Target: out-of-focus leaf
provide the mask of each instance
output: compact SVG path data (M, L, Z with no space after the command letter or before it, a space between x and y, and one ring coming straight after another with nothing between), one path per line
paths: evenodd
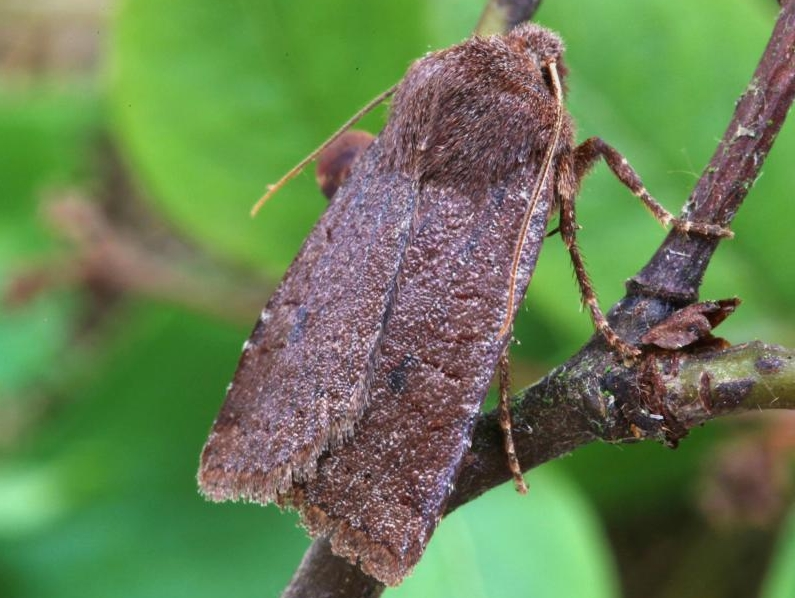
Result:
M44 227L40 215L43 193L80 182L85 176L90 154L90 142L97 128L96 98L90 93L68 92L43 86L26 92L0 88L0 141L3 147L0 162L0 199L2 207L0 222L0 291L4 291L11 278L22 270L52 256L57 247L51 232ZM7 400L24 386L36 382L41 383L53 373L52 363L65 341L74 302L66 293L42 298L16 310L0 308L0 401Z
M98 125L97 101L92 89L76 84L75 89L63 90L43 85L22 91L0 87L0 139L3 145L3 158L0 162L0 196L3 200L3 217L0 221L0 257L6 257L10 247L20 251L36 252L41 250L41 244L49 242L49 237L41 232L31 235L37 228L37 208L42 192L52 187L73 184L84 179L87 172L90 144Z
M795 508L790 513L787 523L781 531L779 543L761 593L760 598L792 598L795 594L795 545Z
M183 229L217 251L251 265L284 268L325 203L312 181L312 167L271 202L256 221L249 218L249 208L267 187L318 145L362 105L399 79L411 59L424 52L423 38L417 26L420 3L416 0L394 4L365 2L327 3L241 1L230 5L207 0L179 0L165 4L151 0L125 1L117 17L112 52L112 104L117 128L130 161L144 180L154 204ZM377 130L383 118L382 111L369 120Z
M74 313L73 302L66 296L44 297L11 313L5 310L0 314L0 346L2 350L0 361L0 403L10 399L15 394L30 386L40 385L58 374L57 368L53 367L69 336L71 327L71 317Z
M538 598L556 598L562 596L587 596L591 598L617 597L617 583L607 540L585 498L558 472L546 468L530 474L531 490L527 496L518 495L510 484L506 484L460 509L442 521L414 575L406 580L402 586L389 592L387 596L454 596L465 598L520 595Z
M658 443L646 442L633 446L615 445L599 442L578 449L573 458L565 458L559 461L559 466L575 479L601 512L620 519L640 518L653 511L659 512L680 510L691 504L695 493L693 481L699 478L704 457L716 440L726 435L722 426L717 422L711 426L693 431L675 451Z
M278 596L308 543L292 516L254 505L211 505L198 495L195 478L198 455L235 362L243 332L163 306L143 304L125 313L123 334L108 347L91 384L74 390L66 411L43 430L29 452L17 455L15 468L0 465L0 562L20 575L19 586L2 589L8 596L137 596L170 595L215 596L226 593L238 596ZM36 489L45 489L49 498L30 501Z

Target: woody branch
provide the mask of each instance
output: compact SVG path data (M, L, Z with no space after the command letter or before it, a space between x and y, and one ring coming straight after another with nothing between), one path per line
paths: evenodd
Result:
M597 336L568 361L514 398L514 434L519 460L527 470L598 439L614 442L667 437L673 425L681 436L686 430L716 417L754 409L795 408L795 351L758 342L726 349L702 351L653 351L632 367L616 363L616 357ZM769 43L723 137L686 205L688 219L729 225L757 177L795 96L795 0L785 0ZM626 339L635 342L652 326L670 315L674 309L695 301L704 273L719 240L672 231L645 267L627 283L627 294L610 312L611 325ZM326 541L320 538L310 547L284 596L375 597L381 595L384 586L344 560L332 554ZM448 512L511 478L506 465L497 413L488 413L478 420L472 445L447 508ZM504 6L510 2L491 1L486 11ZM500 22L508 28L515 23L506 16ZM531 17L536 3L532 3L524 19Z

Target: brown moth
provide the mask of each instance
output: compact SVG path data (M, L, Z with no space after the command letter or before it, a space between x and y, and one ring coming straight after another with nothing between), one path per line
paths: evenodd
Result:
M495 368L510 339L510 326L528 286L552 213L560 211L560 234L569 249L585 303L607 341L626 356L637 352L614 335L598 307L575 242L574 198L585 173L602 156L613 171L665 224L674 219L648 195L634 171L617 152L596 137L575 147L573 122L562 105L563 45L557 34L528 23L506 35L472 39L415 61L395 92L387 125L355 162L260 317L244 349L234 379L202 453L199 484L208 499L272 502L297 508L310 534L330 536L332 549L386 584L398 584L417 563L445 508ZM709 225L676 223L685 230L714 233Z

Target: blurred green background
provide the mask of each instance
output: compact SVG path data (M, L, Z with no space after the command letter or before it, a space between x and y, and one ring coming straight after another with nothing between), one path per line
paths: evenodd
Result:
M481 0L309 1L1 0L0 19L0 277L4 298L0 313L0 596L16 598L62 596L278 596L309 543L293 515L260 506L204 503L195 488L198 455L251 326L268 294L325 205L309 172L296 179L252 221L247 210L262 191L372 97L398 80L412 59L467 37L482 8ZM530 473L531 495L520 498L507 486L493 492L444 520L416 574L390 596L784 597L794 596L795 514L789 513L795 422L786 413L714 423L693 433L676 452L652 444L620 448L597 444ZM628 156L654 195L675 212L683 203L721 135L767 40L778 6L773 0L606 2L545 1L536 19L561 33L568 45L569 105L583 138L599 134ZM755 339L795 346L795 254L792 250L795 128L787 124L734 225L738 238L722 245L705 279L704 298L741 296L745 304L719 331L733 343ZM586 182L580 200L581 240L605 308L620 297L623 282L643 265L665 234L601 166ZM590 334L563 245L549 240L514 333L521 343L513 349L516 385L527 384L572 353ZM386 115L382 108L366 118L363 126L377 132Z

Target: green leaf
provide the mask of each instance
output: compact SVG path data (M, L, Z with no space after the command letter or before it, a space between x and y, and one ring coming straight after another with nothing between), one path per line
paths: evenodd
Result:
M249 208L267 187L325 139L361 106L400 78L410 60L425 50L417 27L420 2L382 3L360 2L314 4L245 0L230 5L209 0L177 0L166 3L149 0L125 1L115 21L111 62L111 100L116 128L131 163L141 175L154 205L186 232L220 253L256 267L284 268L297 249L298 243L326 204L306 173L279 194L254 221L249 217ZM369 119L375 129L381 128L382 111Z
M411 576L398 589L388 591L387 596L455 596L461 598L524 595L540 598L557 598L561 596L587 596L591 598L604 598L618 596L618 588L608 542L585 498L559 471L547 467L530 474L531 489L527 496L518 495L510 484L504 485L458 510L442 521L423 558Z
M0 165L0 197L3 203L0 224L0 292L4 292L7 284L14 276L51 258L61 248L42 221L42 201L46 193L77 184L83 180L90 153L90 142L97 130L96 98L91 91L78 84L66 90L40 82L29 89L0 88L0 137L4 150ZM24 389L33 381L41 385L58 369L53 367L71 326L70 319L74 313L74 297L62 293L39 298L31 303L14 309L3 306L0 310L0 401L24 400Z
M243 331L157 304L141 303L119 314L124 334L105 343L93 377L63 397L59 417L49 421L11 460L0 459L0 588L8 596L67 597L186 595L195 596L277 596L288 580L309 541L296 526L296 518L273 507L207 503L198 493L195 478L198 456L234 366ZM14 576L5 580L4 570L13 571Z
M778 546L774 554L770 568L764 583L760 598L792 598L795 594L795 545L795 509L792 509L787 521L781 532Z

